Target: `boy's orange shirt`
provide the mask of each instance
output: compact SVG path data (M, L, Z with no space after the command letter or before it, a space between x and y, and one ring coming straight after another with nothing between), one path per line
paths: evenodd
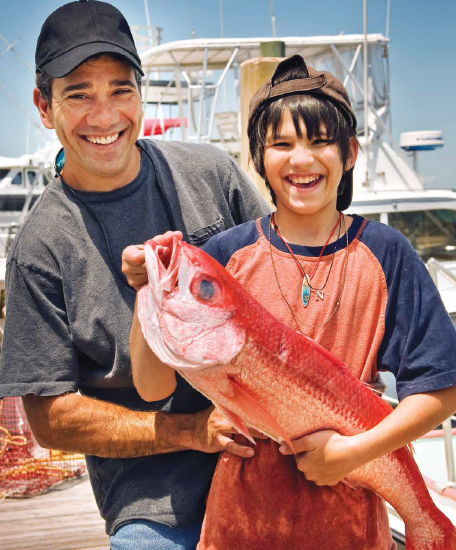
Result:
M369 490L348 488L343 482L331 487L320 487L305 478L298 470L293 456L283 456L278 450L279 445L271 440L258 440L253 459L243 459L226 452L221 455L212 482L202 534L197 550L299 550L345 550L352 549L375 550L391 550L396 547L392 540L384 501ZM343 360L354 375L367 383L377 378L377 352L384 335L384 321L387 302L387 285L382 267L369 248L358 239L367 221L358 224L357 235L351 239L343 291L339 308L333 318L322 328L302 327L302 331ZM257 220L258 239L234 252L225 266L257 300L277 318L292 328L296 328L295 321L278 288L271 262L269 242ZM300 319L308 325L322 324L332 312L339 296L347 249L337 250L322 302L316 301L314 291L306 310L301 303L302 278L291 254L273 247L274 262L282 291ZM331 254L323 256L311 284L318 289L324 284L332 258ZM318 257L298 257L306 273L311 273Z

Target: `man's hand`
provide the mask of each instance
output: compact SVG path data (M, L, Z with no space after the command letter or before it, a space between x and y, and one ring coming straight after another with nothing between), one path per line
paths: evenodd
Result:
M352 471L361 466L365 462L360 462L360 458L353 452L352 443L352 438L343 436L332 430L323 430L325 431L316 432L293 441L293 445L297 453L296 458L297 467L304 475L308 480L313 481L319 486L333 486L349 475ZM292 454L290 449L283 443L279 450L284 454Z
M128 284L138 291L143 285L147 283L147 274L145 262L145 258L144 245L130 245L123 250L122 257L122 271L126 277ZM164 234L155 236L152 240L163 246L170 246L173 238L182 239L182 233L178 231L169 231Z
M195 441L192 447L193 449L208 453L215 453L225 450L244 458L252 457L254 454L254 449L246 445L242 445L234 441L230 436L238 433L219 411L213 407L196 414L197 420L197 426L195 434ZM255 430L249 429L249 431L254 438L266 439L266 437Z

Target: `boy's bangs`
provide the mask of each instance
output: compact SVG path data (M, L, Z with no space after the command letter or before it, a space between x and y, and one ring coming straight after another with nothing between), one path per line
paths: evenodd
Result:
M307 132L308 139L323 137L331 142L338 142L340 123L340 117L339 110L331 103L327 100L324 101L308 94L303 95L294 95L282 98L276 101L270 105L269 122L269 130L275 139L279 133L283 122L283 113L287 110L290 114L298 137L302 138L302 129L301 125L304 124Z

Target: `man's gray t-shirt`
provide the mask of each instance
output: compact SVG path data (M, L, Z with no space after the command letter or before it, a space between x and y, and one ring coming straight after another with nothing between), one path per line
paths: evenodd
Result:
M7 309L0 370L0 396L34 394L48 396L76 391L137 410L159 410L175 413L192 413L208 407L210 403L180 378L175 392L168 399L148 404L140 398L132 384L128 341L136 292L130 288L120 270L122 250L130 244L140 243L169 229L181 230L188 242L201 245L215 233L264 214L267 208L257 192L230 158L213 147L165 142L140 141L141 165L137 178L126 186L104 193L73 191L57 177L49 184L15 239L7 263ZM95 496L110 533L121 523L133 519L149 519L172 525L190 525L202 519L204 502L217 457L196 450L129 459L110 459L88 456L87 461Z

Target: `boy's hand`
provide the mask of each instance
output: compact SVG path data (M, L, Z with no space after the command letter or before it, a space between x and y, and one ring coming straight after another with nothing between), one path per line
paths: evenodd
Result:
M336 432L331 430L323 430L325 431L316 432L293 441L294 448L298 454L295 456L298 469L303 472L306 479L313 481L319 486L331 486L335 485L364 463L359 461L359 457L353 448L351 437L343 436ZM291 450L285 444L281 444L280 451L284 454L292 454Z
M130 245L123 250L122 257L122 271L126 277L128 284L138 291L143 285L147 283L147 273L145 263L144 245ZM152 240L163 246L170 246L173 238L182 239L182 233L178 231L177 232L169 231L164 234L155 236Z

